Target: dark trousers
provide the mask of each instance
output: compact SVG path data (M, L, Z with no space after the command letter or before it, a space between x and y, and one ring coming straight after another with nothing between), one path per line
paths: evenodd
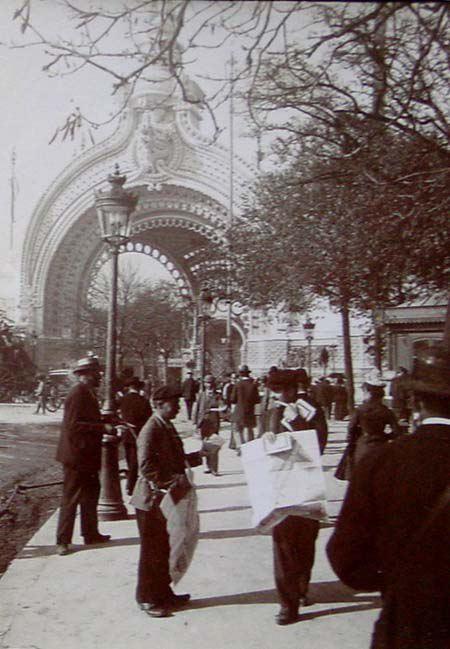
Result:
M319 530L319 522L314 520L306 519L299 516L289 516L272 529L275 582L281 606L288 608L292 613L297 613L301 597L306 595L314 561L315 543Z
M45 396L39 396L37 401L37 405L36 409L35 414L39 413L42 408L42 413L45 414L46 412L47 397Z
M131 495L134 489L137 479L138 471L138 467L137 450L136 443L132 442L132 443L124 443L124 449L128 472L127 477L126 489L128 495Z
M218 467L219 453L220 447L216 445L209 443L207 439L205 439L202 444L202 450L206 453L205 457L207 468L213 473L218 473Z
M254 426L248 426L238 423L236 427L237 427L237 431L239 436L240 445L250 441L254 440Z
M186 408L187 412L187 416L190 421L191 419L193 406L195 402L195 399L185 399Z
M136 509L136 516L140 539L140 554L138 568L138 579L136 591L136 602L141 603L149 603L157 606L162 605L172 592L170 587L169 560L170 552L169 539L166 526L166 521L159 507L154 507L148 511Z
M98 534L97 506L100 490L100 485L98 473L90 473L64 466L64 472L63 491L57 529L57 544L70 544L72 540L75 519L78 504L80 507L81 535L87 538L94 537Z

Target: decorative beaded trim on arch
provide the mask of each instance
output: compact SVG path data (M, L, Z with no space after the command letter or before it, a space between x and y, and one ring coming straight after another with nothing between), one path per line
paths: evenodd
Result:
M226 236L224 231L220 231L217 225L208 225L203 223L199 223L190 219L179 216L163 216L161 217L153 217L150 219L139 221L132 226L132 235L151 229L165 227L170 227L186 229L198 233L213 242L219 244L226 244Z
M197 233L211 243L215 244L216 249L221 246L226 247L227 243L226 232L215 223L209 224L199 223L189 218L182 216L159 216L144 220L139 220L132 226L132 235L138 234L152 229L168 227L188 230ZM209 271L214 270L225 271L226 263L220 259L210 260L208 246L206 245L188 252L183 255L183 259L189 268L190 273L194 279L201 281L202 276L205 277Z
M174 279L179 291L182 296L189 296L192 292L189 280L186 274L166 252L161 252L157 247L139 242L131 241L119 249L120 253L133 252L143 254L148 256L156 260L164 266ZM109 249L104 249L102 253L98 258L91 268L87 294L89 295L93 283L92 278L110 258Z

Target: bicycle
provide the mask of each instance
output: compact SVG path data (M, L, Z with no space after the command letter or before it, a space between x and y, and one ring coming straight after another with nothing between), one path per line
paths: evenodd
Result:
M52 413L56 412L58 410L62 407L63 403L63 399L61 397L57 396L49 397L46 403L46 410L47 410Z

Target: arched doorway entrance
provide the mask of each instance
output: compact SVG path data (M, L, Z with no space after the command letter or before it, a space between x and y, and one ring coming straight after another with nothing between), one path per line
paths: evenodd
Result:
M229 370L229 359L228 342L226 328L226 321L223 319L213 319L207 324L205 339L205 371L216 377L223 377ZM231 342L232 346L233 365L233 369L237 369L241 363L243 343L242 329L235 324L232 329L232 338Z

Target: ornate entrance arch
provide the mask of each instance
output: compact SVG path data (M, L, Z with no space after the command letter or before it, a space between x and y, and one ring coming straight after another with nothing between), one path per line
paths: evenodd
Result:
M135 98L117 131L106 141L92 147L70 165L56 178L35 209L28 227L23 248L21 282L21 305L22 323L38 334L37 357L39 365L46 366L67 363L73 356L78 334L77 322L92 276L105 260L105 250L100 237L94 205L94 191L102 188L116 162L127 176L127 188L138 194L139 199L133 222L131 241L128 249L151 255L166 266L182 292L188 292L195 299L199 290L200 277L210 263L211 248L218 249L224 243L229 219L229 152L221 146L208 142L199 130L199 113L197 108L186 104L171 91L163 101L159 89L152 92ZM236 157L234 194L238 205L244 188L251 176L251 168L243 161Z

